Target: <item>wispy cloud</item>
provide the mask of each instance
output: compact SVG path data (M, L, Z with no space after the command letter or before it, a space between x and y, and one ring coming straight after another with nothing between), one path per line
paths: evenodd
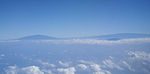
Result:
M22 73L27 74L44 74L44 72L40 70L40 68L36 66L31 66L20 68L19 68L16 66L11 66L7 67L10 68L6 70L6 74L24 74Z
M63 66L68 67L69 66L71 62L66 62L58 61L59 64Z
M74 67L71 67L67 68L58 68L57 71L60 72L67 74L75 74L76 69Z
M124 65L131 71L135 72L135 68L134 70L126 61L122 61L123 65Z
M83 63L89 65L85 67L87 68L85 69L87 69L93 72L91 73L93 74L110 74L112 73L108 71L101 68L99 64L89 61L81 60L78 61L81 63ZM82 66L84 66L83 64Z
M101 62L103 63L105 67L113 69L123 70L123 68L122 68L118 65L114 63L111 59L107 59Z
M142 60L149 61L150 62L149 58L150 60L150 53L147 53L143 51L133 51L135 52L131 51L127 53L129 54L127 55L129 55L131 59L136 60Z
M43 60L37 60L38 62L44 66L53 67L55 67L55 65L47 62L41 61Z

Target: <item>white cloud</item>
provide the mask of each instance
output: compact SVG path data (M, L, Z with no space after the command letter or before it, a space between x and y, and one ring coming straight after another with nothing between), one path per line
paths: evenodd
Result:
M82 44L122 44L126 43L124 44L133 43L137 43L146 42L150 42L150 38L136 38L132 39L125 39L113 41L109 40L104 40L90 39L78 39L64 40L34 40L32 41L31 39L31 42L40 43L46 43L44 42L48 43L61 44L63 43L68 44L72 44L76 43L79 44L77 43ZM11 41L2 41L5 42L13 42ZM18 40L14 42L19 42L19 40Z
M90 44L116 44L129 43L133 43L146 42L150 42L150 38L136 38L134 39L125 39L114 41L106 40L102 40L88 39L76 39L72 40L72 42L77 43Z
M36 66L29 66L21 68L19 68L16 66L9 66L7 70L5 70L6 74L44 74L44 72L40 70L40 68Z
M51 64L47 62L45 62L41 60L37 60L38 62L44 66L55 67L55 65L53 64Z
M123 70L123 68L122 68L118 65L113 62L112 60L108 59L105 60L101 62L105 65L104 66L109 68L114 69L114 68L119 70Z
M5 70L6 74L17 74L17 67L15 66L9 66L7 70Z
M68 67L69 66L71 62L65 62L59 61L58 63L63 66Z
M129 58L127 58L127 60L133 63L135 63L130 65L134 66L134 67L135 72L142 72L146 74L149 74L150 73L149 69L150 71L150 53L142 51L130 51L128 52ZM138 64L136 65L133 64ZM129 68L130 68L130 67L129 66ZM131 69L132 69L132 68L131 67Z
M107 74L111 74L111 72L107 71L104 72Z
M131 51L127 53L129 54L127 55L130 55L132 59L137 60L142 60L149 61L150 62L149 58L150 60L150 53L147 53L143 51L142 52L138 51L133 52Z
M94 72L91 74L106 74L103 72L97 71L99 72Z
M78 62L86 64L94 64L94 62L82 60L79 60Z
M44 72L43 72L38 68L40 67L34 66L28 66L30 67L26 67L22 68L22 71L26 74L44 74Z
M57 71L60 72L64 73L65 74L75 74L75 70L76 71L74 67L69 67L71 68L58 68Z
M78 64L77 66L83 70L86 70L88 67L86 65L82 64Z
M110 74L112 73L106 70L101 69L100 65L90 61L80 60L78 61L81 63L88 64L89 66L89 68L88 69L94 72L92 73L94 74Z
M110 74L112 73L106 70L103 70L99 67L101 66L97 64L93 64L89 66L92 68L90 69L94 70L93 74Z
M41 70L45 73L43 74L53 74L51 70L42 69L44 70Z
M72 42L72 43L81 43L81 44L122 44L122 43L140 43L140 42L150 42L150 38L135 38L135 39L122 39L122 40L117 40L117 41L110 41L110 40L96 40L96 39L74 39L70 41L70 43ZM68 41L69 42L69 41Z
M135 72L135 69L131 68L131 67L126 61L122 61L123 64L131 71Z
M101 69L99 65L97 64L93 64L89 66L91 66L91 70L92 69L95 71L100 71Z

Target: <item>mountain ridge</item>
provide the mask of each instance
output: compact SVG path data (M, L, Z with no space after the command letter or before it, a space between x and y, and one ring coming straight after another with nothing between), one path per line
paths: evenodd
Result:
M19 40L47 40L54 39L58 39L58 38L45 35L29 35L31 36L27 36L16 39Z
M102 35L97 36L83 37L76 37L68 38L70 37L66 38L61 38L53 37L45 35L34 35L22 37L17 39L18 40L56 40L60 39L58 40L63 39L91 39L106 40L119 40L124 39L139 38L149 38L150 36L150 34L135 33L116 33L118 34L114 34Z
M97 36L92 36L88 38L92 38L105 40L116 40L125 39L138 38L146 38L150 37L150 34L136 33L118 33L116 34L103 35Z

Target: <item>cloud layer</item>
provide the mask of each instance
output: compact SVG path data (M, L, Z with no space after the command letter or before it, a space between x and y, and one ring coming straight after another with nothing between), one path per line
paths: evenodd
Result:
M124 44L133 43L141 43L142 42L143 43L148 42L149 43L150 42L150 38L136 38L134 39L129 39L115 40L114 41L110 40L104 40L90 39L78 39L64 40L30 40L30 42L37 43L47 43L62 44L122 44L126 43ZM9 41L0 41L1 42L21 42L21 40L11 40Z

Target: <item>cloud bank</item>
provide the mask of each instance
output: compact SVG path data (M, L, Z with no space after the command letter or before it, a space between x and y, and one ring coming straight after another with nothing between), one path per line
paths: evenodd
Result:
M6 74L43 74L45 73L38 68L40 67L35 66L31 66L20 68L19 68L16 66L11 66L7 67L10 68L6 70Z
M121 44L136 43L143 43L147 42L150 43L150 38L137 38L133 39L129 39L115 40L114 41L110 40L104 40L90 39L78 39L64 40L36 40L22 41L24 42L28 42L39 43L47 43L62 44ZM1 42L22 42L21 40L12 40L10 41L0 41Z

